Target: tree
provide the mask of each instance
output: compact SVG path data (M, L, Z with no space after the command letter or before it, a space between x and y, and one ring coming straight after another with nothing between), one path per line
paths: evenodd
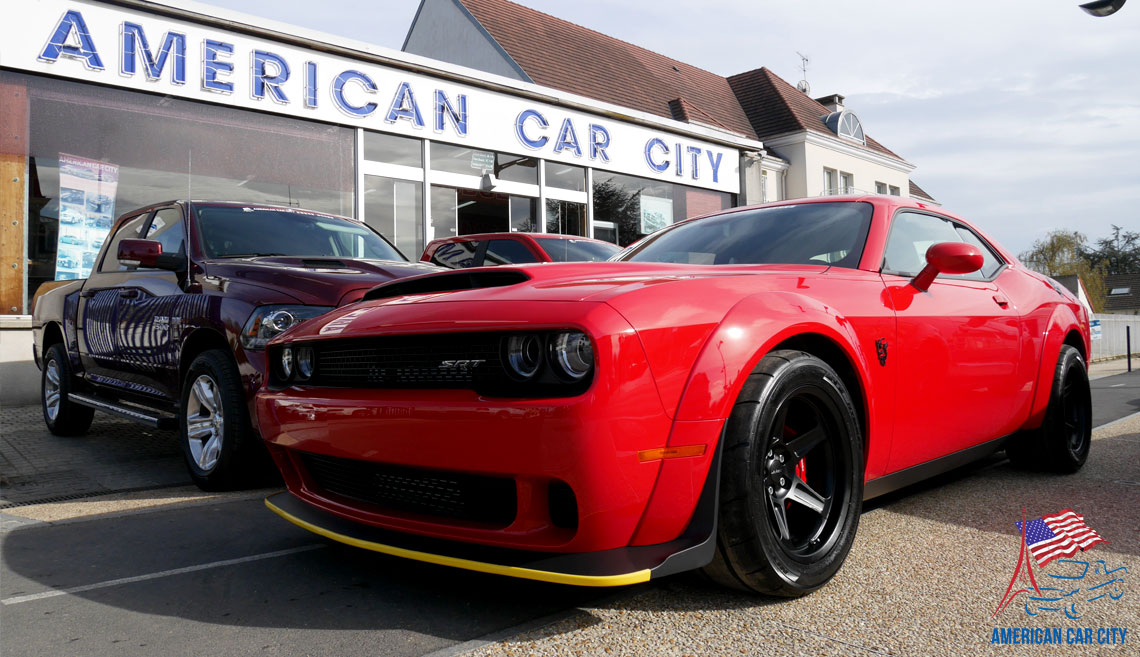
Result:
M1080 278L1084 285L1094 312L1102 312L1105 299L1104 268L1100 262L1092 262L1087 256L1091 251L1086 248L1087 240L1083 234L1077 231L1054 230L1043 240L1035 241L1031 250L1021 253L1019 258L1028 268L1052 277L1076 275Z
M1085 258L1091 266L1101 269L1105 275L1120 274L1131 274L1140 273L1140 233L1129 231L1123 231L1120 226L1112 225L1113 232L1112 237L1097 240L1097 249L1083 252Z

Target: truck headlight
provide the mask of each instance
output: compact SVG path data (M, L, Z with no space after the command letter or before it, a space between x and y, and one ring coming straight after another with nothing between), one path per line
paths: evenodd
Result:
M244 348L248 350L256 350L263 349L268 341L295 326L330 311L333 307L296 305L269 305L256 308L243 327L241 341Z

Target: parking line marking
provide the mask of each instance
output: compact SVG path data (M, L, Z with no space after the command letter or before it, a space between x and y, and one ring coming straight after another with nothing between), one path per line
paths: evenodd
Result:
M284 556L310 551L326 547L326 544L312 544L294 548L272 552L174 569L136 576L123 578L65 589L58 589L32 594L10 597L0 601L4 605L12 605L59 596L78 593L176 575Z

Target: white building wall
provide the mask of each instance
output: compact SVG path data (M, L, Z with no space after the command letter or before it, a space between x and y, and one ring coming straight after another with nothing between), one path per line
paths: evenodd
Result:
M881 182L899 188L901 197L909 197L909 179L907 173L858 157L839 152L814 144L805 144L804 168L807 177L806 196L816 196L827 193L825 187L824 168L830 168L853 175L853 184L857 192L876 193L875 182Z

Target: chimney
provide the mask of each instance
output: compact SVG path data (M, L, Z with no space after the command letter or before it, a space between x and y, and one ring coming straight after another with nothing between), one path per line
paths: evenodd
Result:
M844 108L843 104L845 97L839 94L833 94L815 99L815 100L828 108L830 112L835 112L842 111Z

